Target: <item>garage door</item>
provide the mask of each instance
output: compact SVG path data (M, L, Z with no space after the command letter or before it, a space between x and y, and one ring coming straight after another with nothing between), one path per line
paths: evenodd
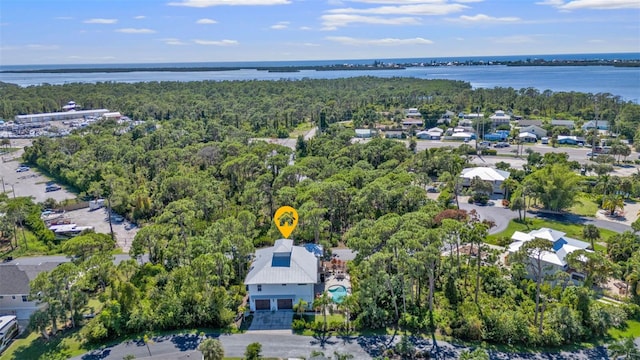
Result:
M255 306L256 310L270 310L270 300L268 299L264 300L255 300Z
M293 307L293 300L291 299L278 299L277 302L278 310L291 310Z

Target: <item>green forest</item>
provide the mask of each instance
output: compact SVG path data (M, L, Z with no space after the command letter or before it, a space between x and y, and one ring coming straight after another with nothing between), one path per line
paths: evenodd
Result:
M640 106L608 94L557 93L532 89L474 89L467 83L453 81L363 77L352 79L281 81L115 83L46 85L22 88L0 83L0 117L9 119L18 114L55 111L72 99L86 108L107 108L144 123L134 125L103 120L62 138L38 138L25 150L24 161L77 191L82 198L107 198L114 211L141 226L130 251L133 257L148 253L150 262L143 265L133 259L114 266L109 256L116 245L108 235L87 233L60 244L43 234L42 239L52 250L74 256L74 261L42 274L32 285L32 296L51 304L46 310L35 314L31 325L45 336L70 316L88 341L99 342L133 333L198 327L227 328L243 313L244 281L254 249L272 244L279 236L271 218L278 207L289 204L298 210L301 221L291 237L298 243L319 243L326 247L346 246L358 252L357 259L349 264L353 292L336 310L344 313L345 322L322 325L323 331L360 331L393 327L421 334L436 334L467 341L534 346L558 346L603 338L609 329L640 317L640 238L637 233L618 234L611 243L619 244L594 253L584 286L575 286L567 277L527 279L525 267L516 256L506 268L497 261L497 252L484 245L491 223L481 222L476 214L457 209L459 172L469 164L470 147L463 145L415 152L400 141L377 138L365 143L352 143L353 131L339 122L352 121L355 127L402 119L404 109L415 106L433 125L446 110L460 111L509 109L528 118L590 120L596 115L616 126L620 137L640 143ZM513 181L508 184L512 210L521 211L533 203L550 210L565 210L575 203L578 193L612 196L614 180L604 173L590 183L574 173L577 165L558 153L543 155L531 152L525 169L512 169ZM630 300L620 307L597 301L590 286L613 273L629 282ZM298 136L296 150L263 141L249 141L253 137L286 137L301 124L319 125L319 134L308 141ZM22 226L26 215L12 199L3 198L3 206L11 205L6 218ZM103 310L92 320L81 319L91 299L99 299ZM627 184L629 196L640 197L640 178L616 179ZM437 181L444 184L437 200L428 199L425 187ZM549 243L534 242L519 255L526 256L549 247ZM12 242L10 225L0 240Z

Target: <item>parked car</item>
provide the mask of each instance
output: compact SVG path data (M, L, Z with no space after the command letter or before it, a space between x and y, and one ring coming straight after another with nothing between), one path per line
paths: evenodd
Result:
M30 168L26 166L21 166L15 170L17 171L15 172L25 172L30 170Z
M61 189L61 188L58 184L47 185L45 191L48 192L56 191Z
M511 146L507 143L503 142L499 142L494 145L495 148L505 148Z

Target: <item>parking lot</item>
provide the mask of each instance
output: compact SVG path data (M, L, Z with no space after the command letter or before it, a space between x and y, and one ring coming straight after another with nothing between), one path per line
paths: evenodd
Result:
M108 223L107 209L103 208L91 211L87 208L64 212L63 217L80 226L93 226L96 233L110 234L109 221ZM112 218L113 229L118 245L124 252L128 252L131 246L131 244L139 228L125 220L118 222Z
M40 173L34 168L24 171L18 172L21 162L22 148L31 144L31 139L11 139L11 147L20 147L18 151L3 155L0 164L0 191L6 192L9 197L31 196L35 202L42 202L49 198L54 198L57 202L75 198L76 194L69 192L63 185L60 190L46 191L47 183L52 180ZM97 233L110 234L106 207L92 211L86 208L64 212L63 218L79 226L92 226ZM138 228L126 221L113 221L113 229L119 246L124 252L128 252L132 241Z
M0 162L1 190L5 192L11 197L31 196L35 202L43 202L48 198L52 198L59 202L68 199L74 199L76 195L67 191L63 186L60 190L46 192L46 182L52 181L33 168L19 172L17 171L21 164L21 157L24 151L23 148L31 144L31 139L11 139L11 147L20 147L20 150L2 156L2 162Z

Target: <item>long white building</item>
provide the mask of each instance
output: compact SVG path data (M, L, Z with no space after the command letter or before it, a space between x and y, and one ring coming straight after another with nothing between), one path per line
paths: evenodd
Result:
M40 122L85 119L92 117L97 118L111 112L107 109L96 109L94 110L80 110L78 111L74 110L62 112L45 113L35 114L19 115L15 116L15 122L19 124Z

